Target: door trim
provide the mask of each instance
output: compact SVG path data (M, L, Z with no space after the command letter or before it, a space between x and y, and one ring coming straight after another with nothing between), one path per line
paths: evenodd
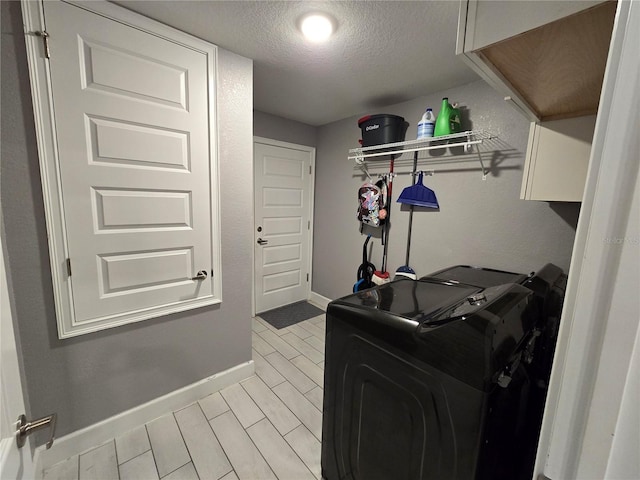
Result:
M20 479L36 478L36 459L33 454L34 450L33 437L27 437L25 446L18 448L14 434L16 426L16 417L26 412L23 386L25 382L20 371L20 362L14 328L15 315L13 311L12 293L10 290L8 273L5 266L5 255L4 238L0 238L0 333L0 346L1 350L0 359L0 412L2 425L0 439L0 478L15 478L16 472L21 472ZM0 208L0 222L2 219L2 212Z
M222 287L219 171L218 150L216 89L217 85L217 46L105 1L82 2L69 0L64 2L206 55L207 65L207 87L209 98L209 136L212 248L212 272L214 277L212 296L144 309L126 315L116 315L98 324L91 322L77 323L74 312L72 286L67 273L68 244L66 236L64 212L61 199L61 180L57 147L52 90L50 79L49 64L45 57L42 39L33 33L45 29L44 7L41 0L21 0L37 144L47 232L54 300L59 338L67 338L182 311L222 303Z
M632 385L627 376L633 352L632 328L638 329L637 310L635 318L620 312L634 312L631 302L637 298L637 290L632 283L623 283L624 276L634 265L620 262L623 248L629 248L638 237L629 236L628 225L633 197L637 190L637 102L629 101L640 85L640 79L637 74L640 62L637 52L637 39L640 34L640 3L619 1L603 83L584 195L577 228L557 342L538 447L534 476L542 473L550 479L583 478L584 471L594 475L590 478L607 478L607 468L612 466L611 455L615 439L625 443L625 437L618 437L617 422L627 420L620 415L626 385Z
M308 301L311 295L311 287L313 275L312 269L313 259L314 202L315 194L315 170L316 148L314 147L296 144L257 136L253 136L253 144L261 144L298 150L309 153L311 169L309 193L309 217L310 224L308 240L309 254L308 263L309 281L306 288L306 297ZM252 303L251 308L252 316L256 316L255 293L255 244L252 247ZM252 229L255 224L255 151L254 148L252 163L253 161L253 167L254 175L252 175L253 195L252 201L254 206L252 214Z

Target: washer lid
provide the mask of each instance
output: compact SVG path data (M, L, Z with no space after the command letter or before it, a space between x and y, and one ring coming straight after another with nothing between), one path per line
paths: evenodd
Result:
M429 274L421 279L435 278L447 281L451 283L461 283L474 286L487 287L510 283L521 283L527 279L527 275L493 269L464 265L457 265Z
M366 311L372 309L420 322L426 317L435 317L469 297L481 292L483 288L461 284L455 284L436 279L423 279L416 281L406 278L402 278L393 282L356 293L332 302L350 306L358 310Z

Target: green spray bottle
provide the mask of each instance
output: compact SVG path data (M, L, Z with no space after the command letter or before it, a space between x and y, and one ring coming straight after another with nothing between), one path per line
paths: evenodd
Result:
M452 106L449 104L448 97L443 97L441 108L436 121L434 132L434 137L442 136L451 134L451 126L450 122L452 111Z

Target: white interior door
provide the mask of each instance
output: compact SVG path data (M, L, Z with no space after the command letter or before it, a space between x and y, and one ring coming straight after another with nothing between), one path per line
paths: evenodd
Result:
M255 256L255 302L256 314L295 302L308 299L309 291L310 257L310 228L311 218L313 149L282 144L270 144L255 142L254 146Z
M18 360L13 327L9 296L7 286L3 249L0 242L0 341L1 345L0 366L1 381L0 386L1 391L0 404L0 429L1 433L0 448L0 479L13 479L18 480L35 478L35 469L31 455L30 442L20 449L18 449L15 437L16 425L18 416L25 413L25 406L22 394L22 384L18 364Z
M211 125L213 121L209 88L214 79L204 52L63 2L46 1L44 11L51 54L50 70L66 242L74 316L72 326L110 326L217 302L214 293L212 257L212 150Z

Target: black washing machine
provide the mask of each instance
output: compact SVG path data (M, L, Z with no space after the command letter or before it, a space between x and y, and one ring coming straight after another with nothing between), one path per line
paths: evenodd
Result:
M567 277L558 267L548 264L537 273L528 275L464 266L451 267L418 280L402 279L330 302L327 310L322 461L322 476L327 480L414 480L421 479L444 480L517 480L531 477L547 384Z

